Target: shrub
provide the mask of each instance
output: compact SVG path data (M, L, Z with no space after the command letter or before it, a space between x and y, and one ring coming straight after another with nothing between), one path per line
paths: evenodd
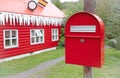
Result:
M60 40L58 44L58 47L56 48L63 48L65 44L64 43L64 26L62 26L61 31Z
M120 50L120 36L119 36L117 37L116 38L116 43L115 48L119 50Z

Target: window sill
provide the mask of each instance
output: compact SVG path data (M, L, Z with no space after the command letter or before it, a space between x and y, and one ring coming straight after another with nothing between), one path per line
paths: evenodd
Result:
M31 43L31 45L37 45L44 44L44 42L40 43Z
M18 48L18 46L13 46L9 47L4 47L4 49L11 49Z

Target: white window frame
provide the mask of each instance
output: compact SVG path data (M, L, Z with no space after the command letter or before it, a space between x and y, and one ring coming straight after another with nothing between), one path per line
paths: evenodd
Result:
M30 44L33 45L38 44L42 44L45 42L44 38L45 40L44 36L45 38L44 33L44 29L32 29L30 31ZM42 35L43 39L42 43L39 39L39 42L36 42L36 37L40 37L39 38L42 36L36 36L38 35L41 35L40 30L42 30L43 34ZM35 42L33 44L32 41L32 37L35 38ZM33 37L32 33L32 30L35 30L33 31L35 32ZM38 34L36 35L35 36L35 33Z
M15 48L19 46L18 40L19 42L18 35L18 30L14 29L5 29L3 32L4 45L4 49L6 49ZM10 31L10 38L5 38L5 33L6 31ZM6 46L5 42L6 40L10 40L10 46ZM16 31L16 37L13 38L12 35L12 31ZM12 45L12 39L16 39L16 45Z
M54 28L51 30L52 36L52 41L58 41L59 40L59 36L58 32L59 32L58 28ZM57 33L54 32L57 31ZM54 39L53 37L54 35ZM55 36L56 36L56 37L55 38Z

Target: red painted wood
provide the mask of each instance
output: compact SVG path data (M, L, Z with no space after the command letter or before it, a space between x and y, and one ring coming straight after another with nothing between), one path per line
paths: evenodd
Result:
M0 59L3 58L14 56L18 55L32 52L45 49L53 47L56 47L58 45L58 41L60 40L53 42L52 43L51 33L51 29L54 28L58 28L59 30L59 37L60 35L60 28L62 27L58 26L21 26L17 25L15 26L11 26L8 24L5 25L7 26L0 26ZM15 48L8 49L4 49L4 45L3 34L3 30L4 30L7 29L18 29L19 44L19 47ZM41 44L37 44L33 45L30 44L30 29L44 29L44 33L45 37L44 35L45 42Z

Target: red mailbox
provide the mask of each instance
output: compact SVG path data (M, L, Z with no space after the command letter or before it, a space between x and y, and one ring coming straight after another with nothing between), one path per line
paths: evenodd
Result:
M85 12L80 12L75 14L69 18L66 24L65 31L65 49L66 63L71 64L83 65L84 66L97 67L101 68L104 62L104 26L103 22L97 15Z

